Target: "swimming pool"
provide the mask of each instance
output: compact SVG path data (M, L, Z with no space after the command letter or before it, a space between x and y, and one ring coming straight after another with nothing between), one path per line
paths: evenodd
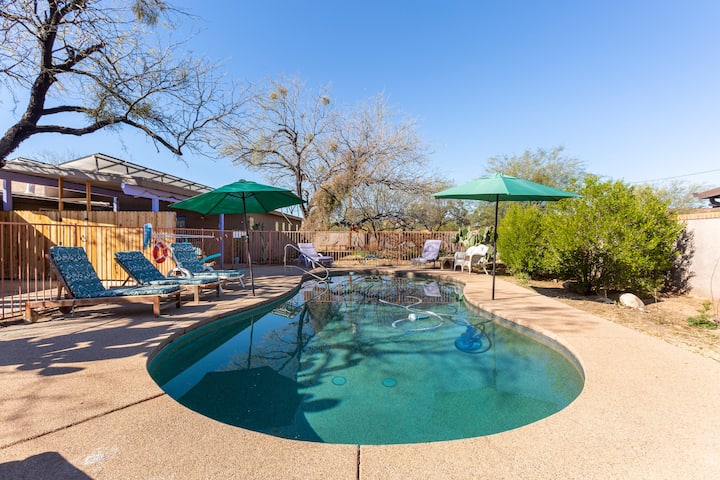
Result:
M151 376L169 395L188 408L225 423L281 437L316 442L371 445L428 442L481 436L516 428L554 414L574 400L583 388L583 376L577 364L563 349L540 336L489 316L464 303L461 287L416 277L350 275L332 278L329 284L309 282L290 298L251 312L240 313L201 327L174 340L154 357L148 367Z

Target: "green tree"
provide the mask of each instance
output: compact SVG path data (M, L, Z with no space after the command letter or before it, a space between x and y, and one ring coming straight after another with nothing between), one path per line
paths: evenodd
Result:
M583 162L577 158L564 155L564 147L560 146L547 150L539 148L534 151L526 150L520 155L503 155L489 158L485 169L487 173L502 173L538 183L561 189L569 188L585 175L585 167Z
M548 232L545 258L547 268L561 279L576 281L579 292L586 293L628 289L639 294L658 292L678 253L674 248L684 228L668 211L668 203L657 196L650 188L630 186L622 182L600 181L596 176L587 176L580 191L581 198L549 204L545 228Z
M658 185L652 185L653 190L657 196L667 201L670 209L678 213L685 213L704 206L704 202L693 194L709 189L709 186L680 180L674 180Z
M549 150L538 148L534 151L526 150L520 155L502 155L491 157L486 161L485 174L501 173L521 178L560 189L574 191L574 185L586 175L584 162L576 158L564 154L564 147L558 146ZM494 221L495 209L494 203L482 202L474 206L469 218L470 224L487 225L492 225ZM512 203L502 202L498 209L498 215L501 220Z

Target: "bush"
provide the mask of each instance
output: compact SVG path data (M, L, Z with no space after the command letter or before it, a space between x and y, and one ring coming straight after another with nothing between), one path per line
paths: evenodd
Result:
M536 278L542 272L544 246L542 213L540 207L534 204L528 204L512 203L508 208L507 212L498 228L498 238L497 243L498 253L507 267L516 275L521 275Z
M549 212L546 219L547 240L544 260L546 268L562 280L574 280L582 293L587 293L614 290L629 290L639 294L654 293L659 290L677 255L675 245L682 232L683 226L668 213L667 202L660 199L648 188L636 188L620 182L600 182L597 177L588 176L579 192L582 198L561 201L548 205Z

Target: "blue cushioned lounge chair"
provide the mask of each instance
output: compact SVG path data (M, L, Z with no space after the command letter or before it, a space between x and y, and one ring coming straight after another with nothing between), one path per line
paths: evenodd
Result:
M103 286L83 247L52 246L48 255L49 262L58 279L58 299L26 302L25 309L25 316L27 320L34 321L38 318L37 308L45 308L58 307L64 312L72 312L76 306L94 305L108 303L114 304L123 303L152 303L154 316L160 316L160 303L166 301L174 301L178 309L181 304L181 289L179 285L166 285L107 288ZM64 298L62 293L63 289L67 291Z
M115 252L115 261L123 268L134 281L141 285L180 285L183 290L193 293L194 299L194 303L199 303L199 298L201 290L215 290L218 296L220 295L222 282L217 275L202 277L166 277L149 261L141 251L128 251L124 252Z
M244 270L216 270L209 266L202 264L198 257L194 246L188 242L177 242L170 245L172 255L177 267L176 271L185 277L200 278L214 276L226 282L238 281L244 287Z

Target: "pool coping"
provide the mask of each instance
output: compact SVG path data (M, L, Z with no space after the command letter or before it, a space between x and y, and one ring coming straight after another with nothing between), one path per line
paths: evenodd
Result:
M208 297L199 305L167 310L157 319L142 306L88 308L71 318L0 328L0 376L4 388L0 394L0 478L82 478L105 479L152 478L342 479L449 478L713 478L720 472L720 415L716 414L720 390L720 363L581 311L517 285L497 279L495 300L490 300L490 276L431 269L382 269L376 270L412 272L463 282L466 300L489 313L539 332L567 348L581 363L586 380L584 390L567 408L545 419L511 431L470 439L419 444L376 446L331 445L285 440L225 425L197 415L176 403L154 384L145 370L147 359L160 343L204 320L221 317L238 308L271 301L297 287L301 277L280 267L254 267L257 297L252 297L248 291L230 290L219 299ZM357 266L356 271L377 269Z

